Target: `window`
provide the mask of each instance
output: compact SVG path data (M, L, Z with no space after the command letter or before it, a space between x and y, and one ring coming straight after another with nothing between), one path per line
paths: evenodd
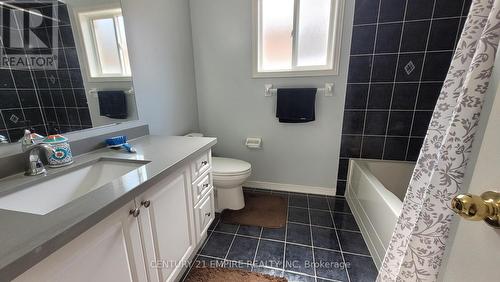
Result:
M78 13L78 17L80 22L90 76L90 78L131 78L131 73L128 52L125 35L123 17L121 13L121 9L108 9L96 11Z
M334 75L338 74L339 52L340 46L343 0L254 0L254 30L253 34L254 48L254 77Z

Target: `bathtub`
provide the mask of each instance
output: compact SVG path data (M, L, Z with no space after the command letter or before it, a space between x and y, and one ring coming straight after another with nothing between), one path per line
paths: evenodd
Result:
M402 208L402 204L415 164L410 162L357 159L351 159L349 165L348 179L345 197L359 226L375 264L379 268L383 259L394 228Z

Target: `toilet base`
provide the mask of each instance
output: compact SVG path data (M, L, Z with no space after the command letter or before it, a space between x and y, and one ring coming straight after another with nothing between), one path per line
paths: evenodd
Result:
M235 210L239 210L245 207L242 185L230 188L218 188L215 185L217 204L217 211L220 212L225 209Z

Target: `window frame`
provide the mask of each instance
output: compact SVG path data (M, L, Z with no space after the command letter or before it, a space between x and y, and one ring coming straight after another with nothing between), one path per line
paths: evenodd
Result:
M344 7L344 0L331 0L331 9L328 42L327 65L321 66L308 66L302 67L296 66L298 53L298 32L300 0L294 0L294 10L292 60L292 69L279 71L266 71L261 69L262 61L262 38L262 17L261 19L262 9L261 0L252 0L252 70L254 78L279 77L297 77L320 76L328 76L339 75L339 69L343 21Z
M123 14L120 7L116 5L104 5L97 7L93 7L89 9L82 8L74 10L74 17L77 22L77 29L79 40L82 44L77 44L77 48L80 48L83 55L86 75L88 82L98 82L123 81L125 82L132 81L132 72L129 67L130 74L125 75L113 74L103 74L98 52L97 43L93 25L93 21L99 19L112 18L114 24L115 34L122 70L127 69L123 60L125 56L120 40L119 29L117 17L121 15L123 18ZM130 58L128 58L129 64L130 66ZM125 40L125 44L127 44L126 39Z

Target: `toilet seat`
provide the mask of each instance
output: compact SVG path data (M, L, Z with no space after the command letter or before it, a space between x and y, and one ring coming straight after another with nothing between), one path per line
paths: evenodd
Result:
M240 160L228 158L216 157L212 157L212 164L213 166L212 171L214 176L232 176L245 175L251 173L251 164L247 162Z

